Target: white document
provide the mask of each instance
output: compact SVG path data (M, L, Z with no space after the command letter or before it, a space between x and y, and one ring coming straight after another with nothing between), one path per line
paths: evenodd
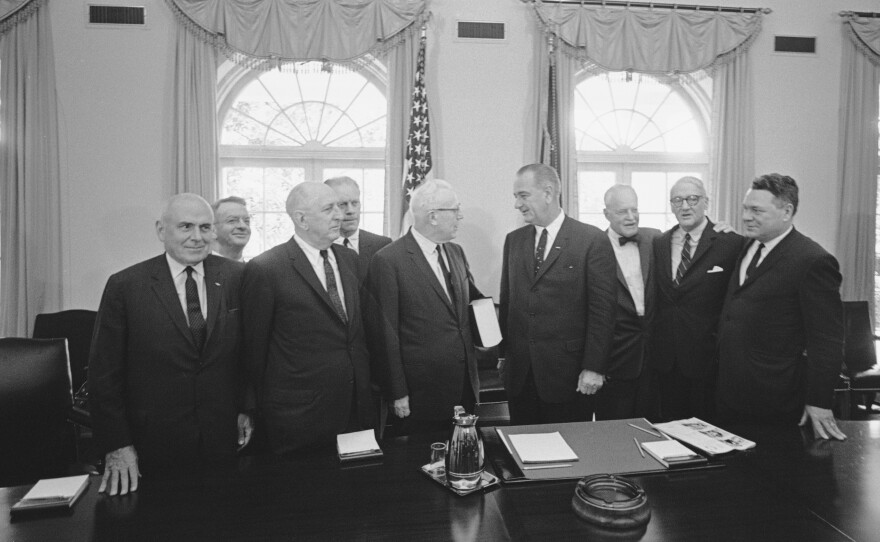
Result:
M479 339L482 346L487 348L498 345L502 339L501 331L499 325L495 308L494 302L492 298L484 298L471 301L474 319L479 335Z
M755 443L710 424L698 418L690 418L665 423L655 424L655 428L677 439L687 443L713 455L728 453L734 450L745 450L755 447Z
M577 456L558 431L551 433L545 433L508 435L512 445L523 463L536 463L557 462L578 461Z
M80 475L76 476L39 480L33 488L24 496L23 500L38 500L71 499L76 495L88 480L88 475Z
M667 461L672 461L681 460L699 457L697 454L676 440L664 440L660 441L642 442L641 447L650 452L657 458Z
M339 455L342 456L354 454L361 454L373 452L380 452L381 450L375 438L374 431L371 429L356 432L337 435L337 443Z

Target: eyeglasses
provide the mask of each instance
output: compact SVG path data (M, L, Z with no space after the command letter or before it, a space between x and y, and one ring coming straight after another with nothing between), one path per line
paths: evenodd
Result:
M682 207L685 201L692 207L698 204L705 196L695 195L684 197L676 197L671 199L670 202L674 208L678 208Z
M431 212L440 211L449 211L457 213L455 214L461 213L461 205L451 208L438 208L430 209Z

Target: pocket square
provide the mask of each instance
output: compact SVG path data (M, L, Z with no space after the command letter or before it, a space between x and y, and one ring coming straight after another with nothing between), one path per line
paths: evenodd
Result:
M724 271L722 267L715 265L717 266L712 266L714 267L706 272L708 273L716 273Z

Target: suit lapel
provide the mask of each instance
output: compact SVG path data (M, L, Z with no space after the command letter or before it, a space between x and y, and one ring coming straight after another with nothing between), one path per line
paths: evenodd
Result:
M432 287L436 295L440 298L447 308L451 312L455 315L455 310L432 268L430 263L427 260L420 246L410 231L405 237L405 246L414 265Z
M695 251L691 259L691 264L689 269L694 268L697 263L708 251L718 234L714 230L714 225L711 221L707 219L707 222ZM687 277L687 273L685 273L685 277Z
M340 253L343 247L334 244L332 247L335 255L340 276L342 290L345 300L345 308L349 325L356 313L354 304L356 300L355 297L359 294L358 290L359 280L354 270L349 268L340 255Z
M671 240L673 232L680 226L676 226L661 235L659 239L659 253L658 268L656 271L664 284L672 284L671 263Z
M647 285L649 274L651 271L650 264L651 254L653 249L652 244L645 238L640 227L640 237L638 245L640 263L642 274L643 284Z
M164 254L158 258L153 260L154 264L151 271L151 287L174 324L191 345L195 348L195 342L190 330L177 293L165 255Z
M756 280L771 269L777 262L783 258L786 253L790 248L795 236L798 232L794 229L775 246L758 266L751 275L750 274L739 288L744 288L755 282ZM739 280L739 266L736 267L736 279ZM753 240L748 246L746 250L757 241ZM745 257L745 252L741 257L741 259ZM742 261L740 263L750 264Z
M569 217L564 217L561 227L554 240L538 274L534 278L533 283L537 282L552 266L558 258L562 251L567 247L570 233ZM531 242L534 244L534 235Z
M525 237L524 241L520 246L520 253L522 264L522 269L529 281L533 281L535 273L534 274L535 254L536 249L535 240L535 227L530 225L523 230Z
M297 243L295 239L291 238L288 242L287 248L290 259L295 270L306 282L324 302L327 307L332 313L337 320L340 320L326 290L321 283L311 263L308 259L306 255Z
M448 243L446 245L446 253L448 257L450 266L451 280L455 296L456 304L455 308L456 316L459 322L463 321L467 307L466 303L468 290L467 287L467 271L463 257L459 256L459 250Z
M203 268L205 272L205 282L207 301L207 311L208 309L207 321L206 344L210 339L218 318L223 292L222 286L224 277L222 272L218 266L214 266L210 256L205 260Z

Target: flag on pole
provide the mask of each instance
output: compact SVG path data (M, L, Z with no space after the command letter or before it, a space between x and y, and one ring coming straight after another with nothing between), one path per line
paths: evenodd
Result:
M428 107L428 103L424 80L426 36L423 28L419 49L412 98L412 106L405 158L405 174L403 182L404 203L403 208L403 223L406 227L406 217L412 192L424 181L432 166L430 151L430 137Z
M559 115L557 95L556 59L553 35L548 38L549 52L549 65L547 87L547 99L546 120L542 136L541 162L556 169L561 178L563 174L560 168L559 143Z

